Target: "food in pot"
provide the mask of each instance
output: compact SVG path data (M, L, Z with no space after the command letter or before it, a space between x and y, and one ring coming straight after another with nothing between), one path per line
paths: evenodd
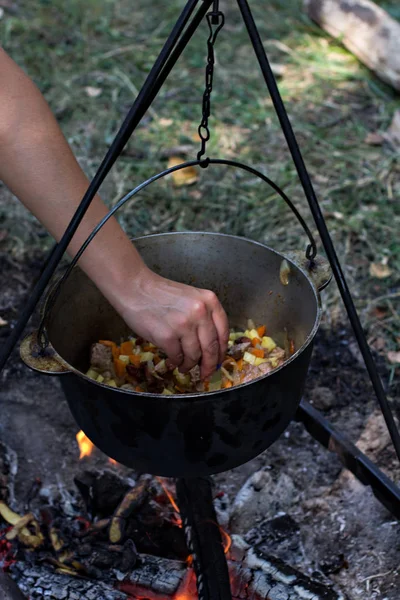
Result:
M171 365L166 355L160 349L138 337L131 337L120 344L107 340L100 340L91 346L90 367L86 374L90 378L109 386L139 392L149 392L167 395L217 391L247 382L266 374L280 366L294 351L294 345L292 341L287 340L286 349L280 348L272 338L268 336L265 325L255 327L253 322L249 321L246 331L231 330L226 357L215 373L208 380L200 381L200 368L197 364L189 372L184 374Z

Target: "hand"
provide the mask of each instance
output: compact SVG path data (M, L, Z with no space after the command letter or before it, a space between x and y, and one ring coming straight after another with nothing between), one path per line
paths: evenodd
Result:
M229 328L227 316L216 295L211 291L197 288L171 281L155 274L146 267L134 278L128 294L124 294L124 302L117 309L126 322L134 332L162 349L173 363L183 372L187 371L200 362L202 380L214 372L218 363L222 362L226 352L229 335Z

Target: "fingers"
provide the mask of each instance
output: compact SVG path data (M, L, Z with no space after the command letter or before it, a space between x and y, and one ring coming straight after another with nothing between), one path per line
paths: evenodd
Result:
M202 352L199 341L196 328L188 331L181 339L181 344L184 357L181 365L179 370L184 373L188 371L197 364L198 364L201 358Z
M212 311L212 316L215 328L217 332L219 345L219 363L222 363L224 360L228 346L229 334L229 325L228 318L222 306L216 297L217 302L214 309Z
M154 342L157 345L165 352L173 365L179 367L183 364L184 360L184 354L181 343L179 338L176 334L172 329L166 329L160 331Z
M192 304L190 310L180 328L182 350L184 357L179 370L186 372L201 361L201 379L207 378L214 372L219 362L223 362L229 337L229 326L226 314L216 295L208 290L197 290L201 293Z

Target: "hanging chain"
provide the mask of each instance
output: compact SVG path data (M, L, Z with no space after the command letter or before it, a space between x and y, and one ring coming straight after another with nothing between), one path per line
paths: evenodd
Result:
M225 19L223 13L218 10L218 1L215 1L213 11L207 14L207 21L209 29L209 36L207 42L207 63L205 73L205 90L203 95L202 110L202 119L198 129L198 133L201 140L201 148L196 156L199 161L206 151L206 144L210 138L210 133L208 125L208 119L210 115L211 104L210 100L213 84L214 66L215 62L214 51L214 45L218 34L224 24ZM204 159L200 166L204 167L208 167L208 159Z

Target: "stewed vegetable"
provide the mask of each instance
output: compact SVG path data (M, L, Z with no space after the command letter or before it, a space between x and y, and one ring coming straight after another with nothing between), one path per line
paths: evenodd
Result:
M216 391L244 383L268 373L281 365L294 351L294 344L289 340L285 350L277 346L274 340L267 335L266 325L255 327L253 322L249 321L246 331L231 331L228 344L228 348L224 361L209 379L202 381L200 377L200 368L197 364L185 375L172 365L162 350L141 338L133 336L119 344L110 340L102 340L92 345L90 357L90 367L86 375L99 383L132 391L157 393L166 395Z

